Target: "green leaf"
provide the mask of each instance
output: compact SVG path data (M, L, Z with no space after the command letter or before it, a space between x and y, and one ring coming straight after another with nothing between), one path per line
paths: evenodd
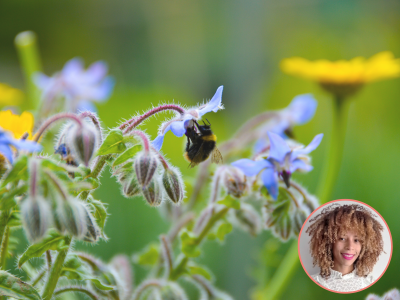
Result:
M121 153L126 150L126 146L124 142L124 139L122 131L118 129L111 129L109 133L100 147L97 153L98 156L103 155L115 153Z
M0 295L5 296L12 297L16 299L31 300L40 300L41 298L38 292L30 285L24 282L20 279L5 271L0 271Z
M15 197L23 194L27 191L28 187L26 184L15 189L13 189L8 193L5 194L0 197L0 211L3 210L8 210L15 206L16 204Z
M201 253L197 246L198 245L196 237L191 233L187 231L183 231L181 235L180 234L181 242L181 249L184 254L188 257L196 257L200 255Z
M92 282L98 289L107 291L112 290L114 290L114 287L107 285L103 283L98 279L84 273L71 268L63 268L62 271L62 275L67 277L71 279L84 280L88 280ZM69 273L69 276L65 275Z
M17 211L13 211L9 217L7 224L7 226L12 227L18 227L22 226L21 218L20 217L20 213Z
M240 202L239 200L234 198L229 195L224 198L224 199L217 202L218 203L226 206L227 207L233 208L238 210L239 208L240 210Z
M105 225L106 220L108 215L107 213L106 206L101 201L97 200L90 196L87 200L88 202L92 207L93 211L93 215L95 219L98 226L103 230Z
M143 265L151 266L155 265L158 261L159 255L159 249L157 244L153 243L148 246L141 252L135 255L134 259L138 264Z
M217 234L216 234L218 239L221 241L223 241L226 235L232 231L233 227L230 223L226 222L224 222L218 227Z
M139 152L142 148L142 145L138 144L128 149L124 152L114 161L113 166L114 167L121 164L125 162L129 159L134 157L138 151Z
M27 250L23 253L19 259L18 264L19 269L26 261L32 258L36 257L40 257L48 250L58 250L65 245L64 236L63 236L55 230L51 229L48 233L46 237L38 243L29 246Z
M28 157L24 155L23 155L16 160L11 170L4 179L3 183L2 184L3 187L7 185L9 183L15 181L21 180L25 180L26 181L29 177L27 166L28 161Z
M67 172L67 170L61 165L60 165L49 159L43 158L45 159L41 159L41 164L42 166L51 170L55 172Z
M211 274L205 269L203 267L196 265L193 262L192 265L188 267L189 273L192 275L200 275L209 280L213 279L212 278Z

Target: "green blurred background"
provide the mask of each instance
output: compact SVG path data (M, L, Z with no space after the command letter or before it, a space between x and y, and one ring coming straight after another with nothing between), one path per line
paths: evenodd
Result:
M331 99L316 84L283 74L279 69L280 60L287 57L300 56L310 59L348 59L358 56L369 57L381 51L389 50L400 57L400 1L349 0L215 1L114 0L58 1L2 0L0 5L0 81L24 90L24 83L13 41L16 34L27 29L37 33L45 73L50 75L59 70L67 60L80 55L88 65L97 60L106 60L116 81L115 91L108 102L97 107L105 128L115 127L118 122L161 102L176 101L190 106L212 97L218 86L224 85L223 101L226 109L215 114L207 115L220 141L226 140L246 120L264 110L281 108L287 105L296 94L313 92L319 103L315 118L305 126L295 128L295 134L301 142L308 143L315 134L322 132L326 134L321 147L313 153L314 172L297 177L311 192L315 191L326 153L331 121ZM400 287L399 275L400 261L398 251L400 244L399 207L400 195L399 182L400 78L368 85L352 99L342 167L332 199L346 198L360 200L374 207L386 220L392 233L394 253L389 267L383 276L373 287L359 293L347 295L334 294L316 286L299 266L281 299L364 299L368 293L382 294L393 287ZM103 184L96 195L109 205L110 216L105 229L111 240L92 246L76 243L76 249L84 248L107 261L117 253L131 254L140 250L150 242L157 242L159 234L167 231L169 226L156 209L151 208L141 199L125 199L120 195L118 186L107 170L102 177ZM257 283L251 276L256 268L260 269L259 252L271 235L266 231L255 239L235 229L223 245L206 241L205 252L200 260L209 266L216 277L216 285L238 299L248 299L249 290ZM194 177L197 169L189 170L182 156L184 141L168 133L163 150L173 164L180 167L185 176ZM165 118L156 117L147 123L147 132L155 137L158 124ZM289 245L285 243L275 255L264 254L272 267ZM144 273L143 269L136 268L136 282L140 281ZM9 268L14 270L15 261L9 261ZM21 245L21 251L27 246L25 241Z

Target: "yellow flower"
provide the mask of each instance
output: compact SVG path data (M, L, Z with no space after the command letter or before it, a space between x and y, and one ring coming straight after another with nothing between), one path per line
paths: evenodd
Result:
M0 105L16 105L20 104L24 96L22 91L18 90L0 82Z
M299 57L295 57L282 60L281 64L281 68L285 73L313 80L321 84L322 87L338 96L346 96L355 92L364 84L370 82L391 78L400 77L400 59L395 59L391 52L386 51L377 54L368 59L361 57L354 58L348 61L342 60L333 62L325 60L310 61Z
M34 119L33 115L29 112L25 111L20 116L12 113L10 109L6 111L0 111L0 128L13 134L14 139L20 139L25 133L29 133L30 140L32 137L32 132L34 124Z

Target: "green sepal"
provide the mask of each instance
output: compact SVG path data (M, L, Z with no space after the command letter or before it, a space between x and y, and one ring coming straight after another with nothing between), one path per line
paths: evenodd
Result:
M40 300L41 298L38 292L30 285L24 282L20 279L5 271L0 271L0 295L8 297L12 297L16 299L31 300Z
M191 233L186 230L185 229L180 236L181 242L181 250L185 255L187 257L198 257L201 253L197 246L198 245L197 238Z
M18 263L19 268L27 261L32 258L40 257L48 250L61 250L62 247L65 246L65 237L55 230L54 229L50 229L47 234L47 236L38 243L29 246L27 250L20 256Z
M90 195L87 200L88 203L91 208L92 214L97 224L101 230L102 232L103 238L107 238L104 233L104 228L107 217L108 216L106 206L100 201L95 199Z
M124 152L120 155L118 157L114 162L112 166L114 167L121 164L125 162L129 159L133 158L136 154L137 153L142 149L142 145L138 144L129 148Z
M239 200L234 198L229 195L227 195L224 199L217 202L219 204L225 205L227 207L233 208L237 210L241 209L240 208L241 204Z
M25 181L29 178L28 167L27 169L28 157L24 155L17 159L13 165L13 167L11 170L4 179L2 185L3 187L7 185L9 183L15 181L23 180Z
M226 235L232 231L233 227L230 223L226 222L222 222L224 223L221 223L217 230L217 231L216 235L218 239L222 242L225 238Z
M134 256L134 258L135 262L141 265L146 266L151 266L155 265L158 261L159 257L159 248L157 244L153 243L152 243L139 253Z
M109 133L105 139L97 152L97 156L105 155L107 154L120 153L124 152L126 150L126 146L124 142L124 137L122 131L119 129L113 129L109 131Z

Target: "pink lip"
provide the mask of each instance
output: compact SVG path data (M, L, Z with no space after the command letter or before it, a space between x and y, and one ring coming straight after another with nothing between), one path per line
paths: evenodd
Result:
M342 257L347 260L352 260L354 258L355 254L341 253Z

